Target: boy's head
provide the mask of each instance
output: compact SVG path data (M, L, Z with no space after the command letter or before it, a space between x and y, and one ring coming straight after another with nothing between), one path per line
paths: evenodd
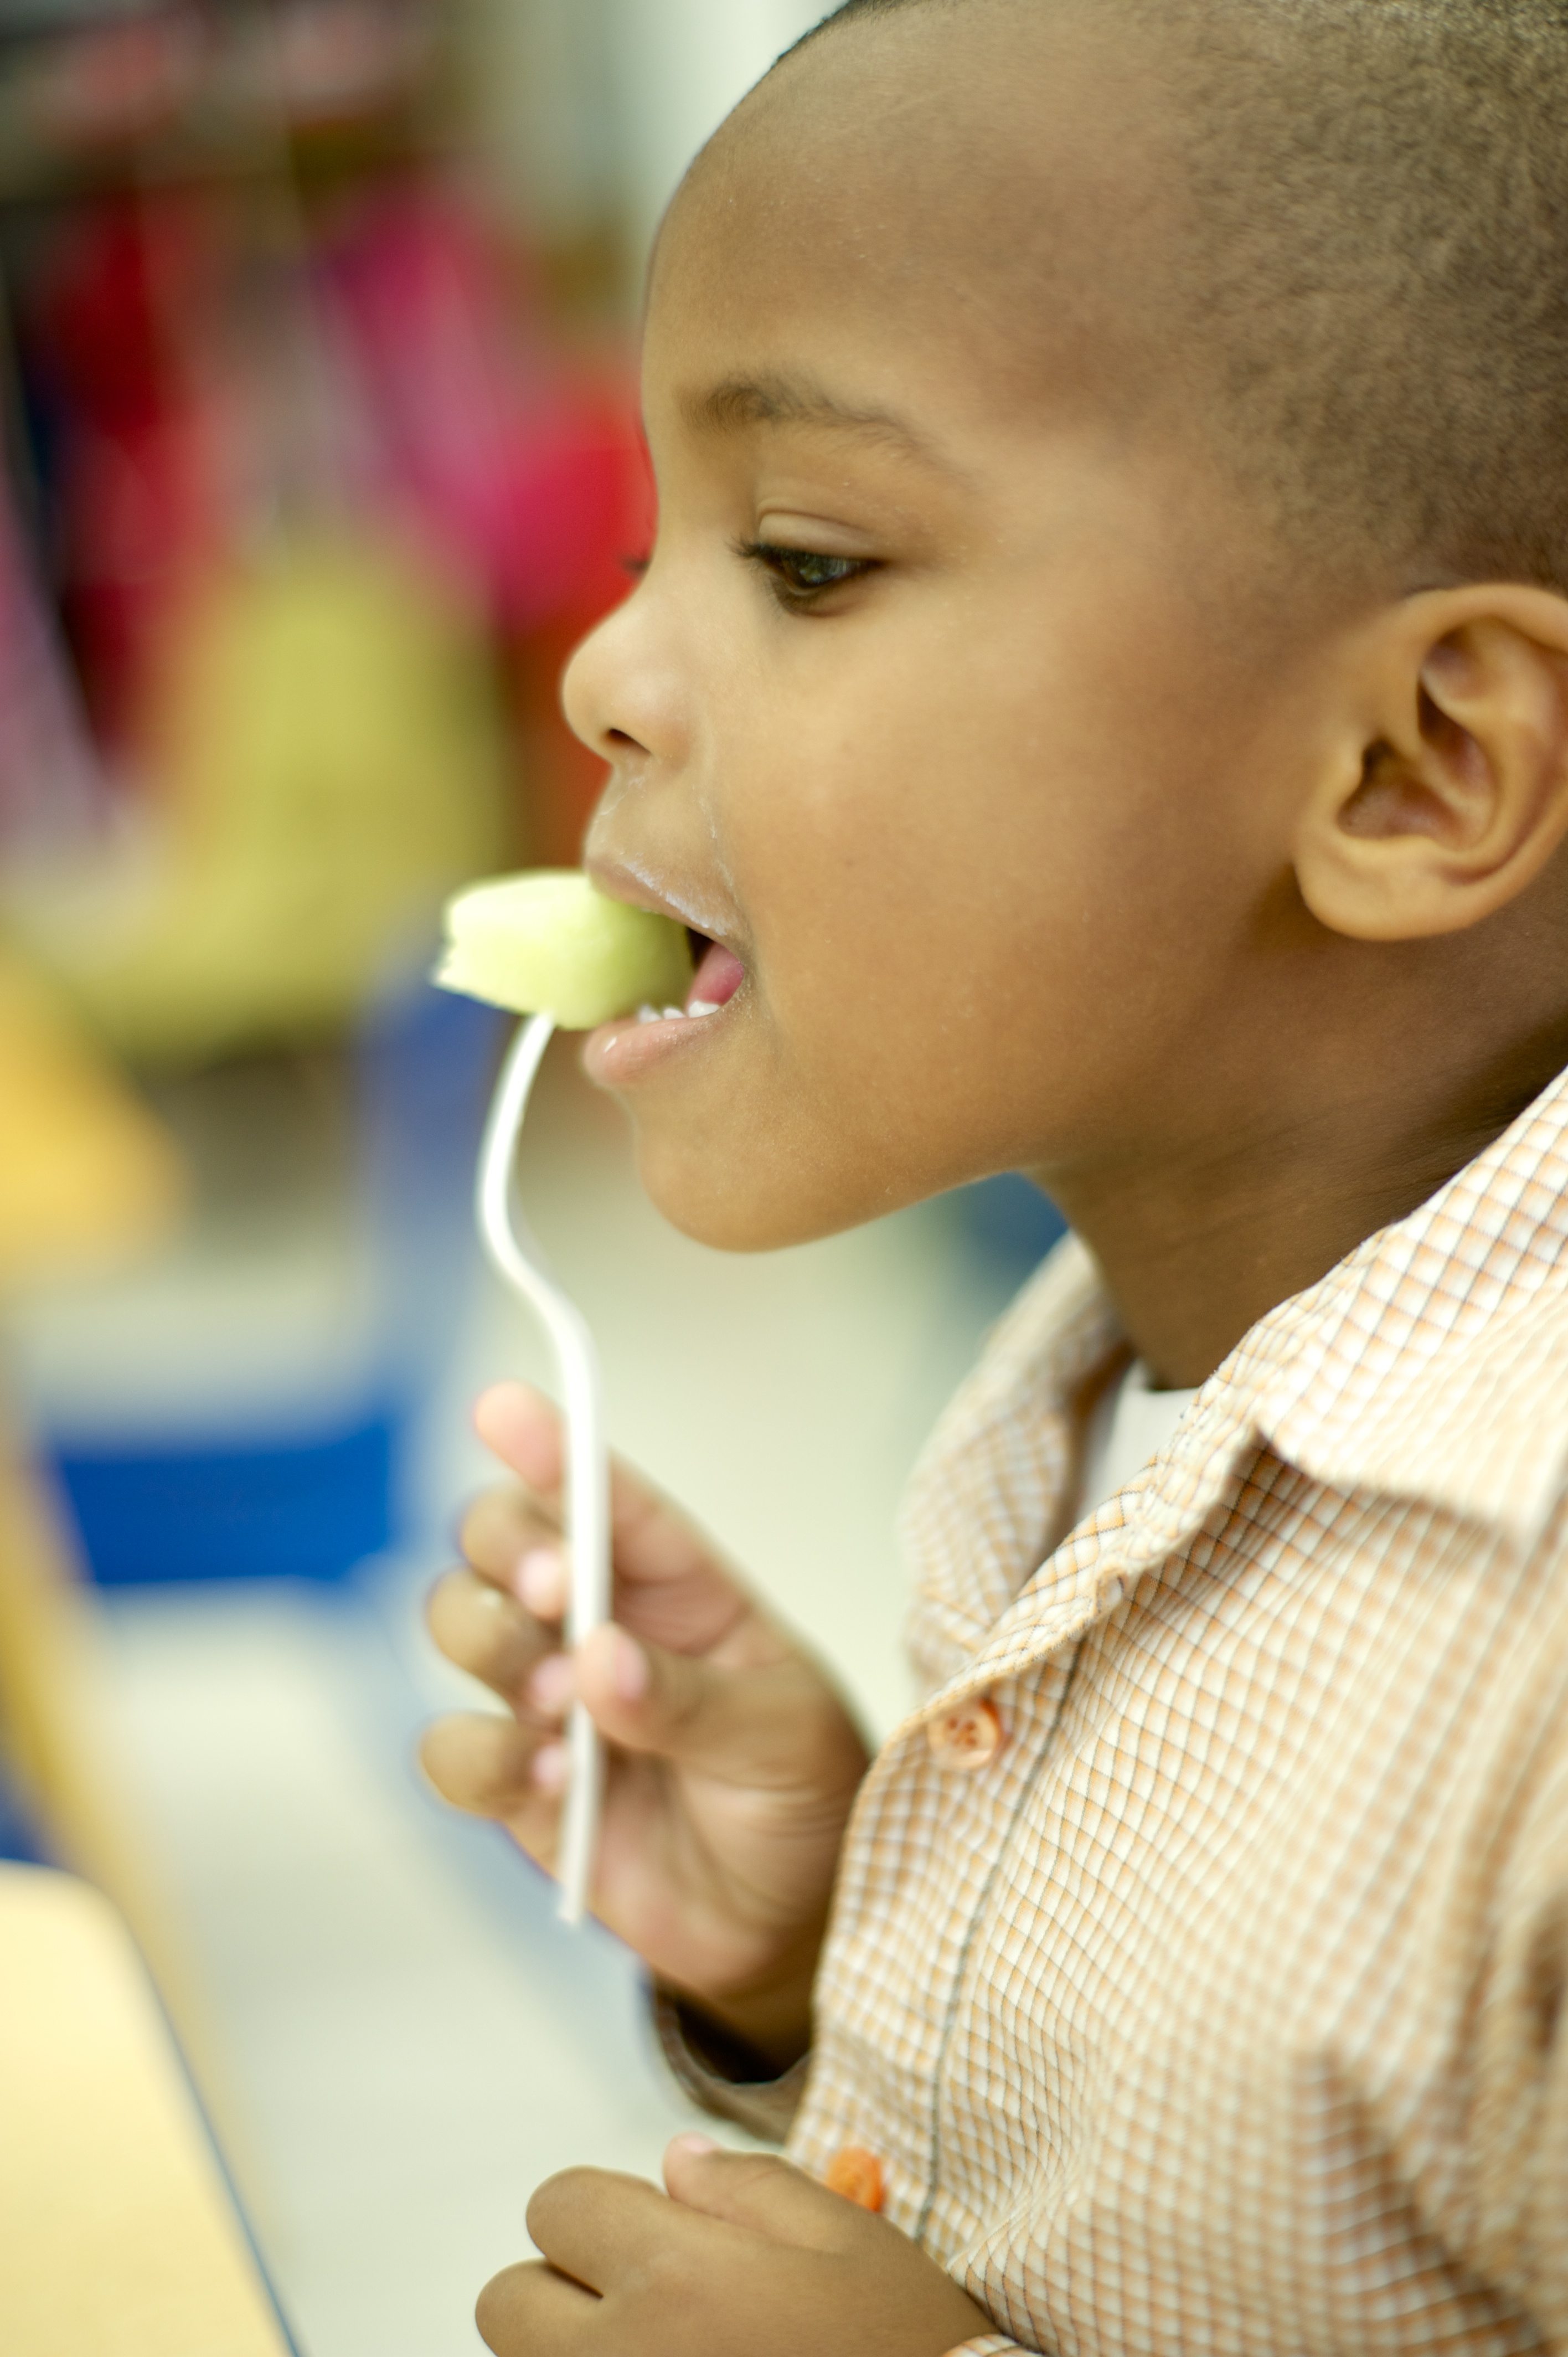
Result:
M633 1110L649 1186L676 1221L722 1243L788 1242L1000 1167L1035 1168L1081 1222L1099 1198L1311 1135L1355 1092L1419 1130L1458 1092L1494 1094L1514 1043L1568 1034L1568 9L1534 0L854 0L759 85L694 166L663 230L651 281L644 382L660 531L644 585L578 653L567 683L574 724L613 764L589 852L609 889L674 909L738 954L746 980L719 1014L598 1034L588 1064Z
M1049 207L1029 210L1019 154L984 154L977 110L951 109L941 84L929 84L908 120L885 126L886 149L934 163L926 227L955 200L968 254L1006 295L1019 347L1034 323L1052 357L1053 263L1072 272L1083 296L1086 264L1122 336L1118 358L1148 401L1169 405L1258 497L1260 517L1308 575L1400 591L1414 583L1496 577L1568 588L1568 13L1563 0L850 0L794 53L881 27L884 47L842 56L835 80L871 106L900 32L910 46L978 62L983 42L1026 124L1055 81L1065 95L1078 71L1097 85L1105 111L1096 178L1116 211L1126 210L1135 148L1149 146L1154 210L1123 250L1095 251L1112 219L1073 256L1058 253Z

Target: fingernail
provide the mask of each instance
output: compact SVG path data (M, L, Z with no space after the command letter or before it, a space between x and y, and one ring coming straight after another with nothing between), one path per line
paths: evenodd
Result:
M528 1680L526 1690L527 1699L533 1707L546 1716L559 1716L572 1698L575 1682L574 1663L566 1654L553 1654L539 1663Z
M559 1793L564 1789L568 1773L568 1758L564 1744L553 1743L542 1747L535 1753L531 1769L532 1781L538 1789L548 1793Z
M538 1547L522 1555L514 1574L514 1588L521 1602L533 1613L542 1618L558 1618L563 1608L564 1587L564 1564L558 1549Z
M628 1703L634 1703L641 1699L647 1691L650 1681L650 1669L647 1657L640 1646L622 1631L617 1630L611 1680L618 1696Z
M672 2139L671 2148L693 2157L701 2157L714 2153L722 2149L716 2141L698 2132L685 2132Z

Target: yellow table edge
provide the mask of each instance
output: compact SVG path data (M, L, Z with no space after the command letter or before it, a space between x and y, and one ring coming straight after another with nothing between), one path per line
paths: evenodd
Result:
M102 1895L75 1878L47 1868L0 1862L0 2345L10 2357L299 2357L279 2314L143 1962L122 1920Z

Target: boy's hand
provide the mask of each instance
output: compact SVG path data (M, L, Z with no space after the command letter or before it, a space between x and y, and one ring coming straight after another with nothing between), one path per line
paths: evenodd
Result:
M510 2267L486 2287L476 2311L482 2337L498 2357L934 2357L995 2328L945 2272L897 2230L778 2159L720 2152L704 2138L682 2136L671 2145L664 2159L669 2198L643 2180L594 2169L573 2169L548 2180L532 2197L526 2222L544 2261Z
M548 1868L554 1859L564 1767L560 1726L574 1692L581 1693L608 1744L606 1803L593 1893L594 1910L664 1979L689 1992L782 2068L809 2039L810 1993L843 1826L868 1758L861 1736L820 1668L760 1610L731 1570L654 1491L618 1465L612 1492L616 1624L596 1631L573 1663L559 1652L567 1585L558 1516L562 1440L555 1409L524 1386L508 1383L483 1394L475 1413L479 1434L526 1485L484 1495L467 1515L462 1543L471 1568L447 1575L431 1598L430 1625L439 1648L511 1705L512 1718L474 1716L439 1720L425 1735L423 1761L436 1789L454 1804L499 1819L527 1853Z

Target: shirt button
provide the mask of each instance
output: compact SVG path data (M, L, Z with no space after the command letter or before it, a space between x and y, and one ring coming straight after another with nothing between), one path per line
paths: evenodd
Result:
M828 2167L823 2181L828 2189L866 2211L881 2212L885 2198L884 2171L876 2157L861 2147L846 2146L839 2151Z
M1000 1716L993 1703L988 1697L974 1697L928 1722L927 1732L931 1755L941 1764L967 1771L977 1771L991 1762L1005 1740Z

